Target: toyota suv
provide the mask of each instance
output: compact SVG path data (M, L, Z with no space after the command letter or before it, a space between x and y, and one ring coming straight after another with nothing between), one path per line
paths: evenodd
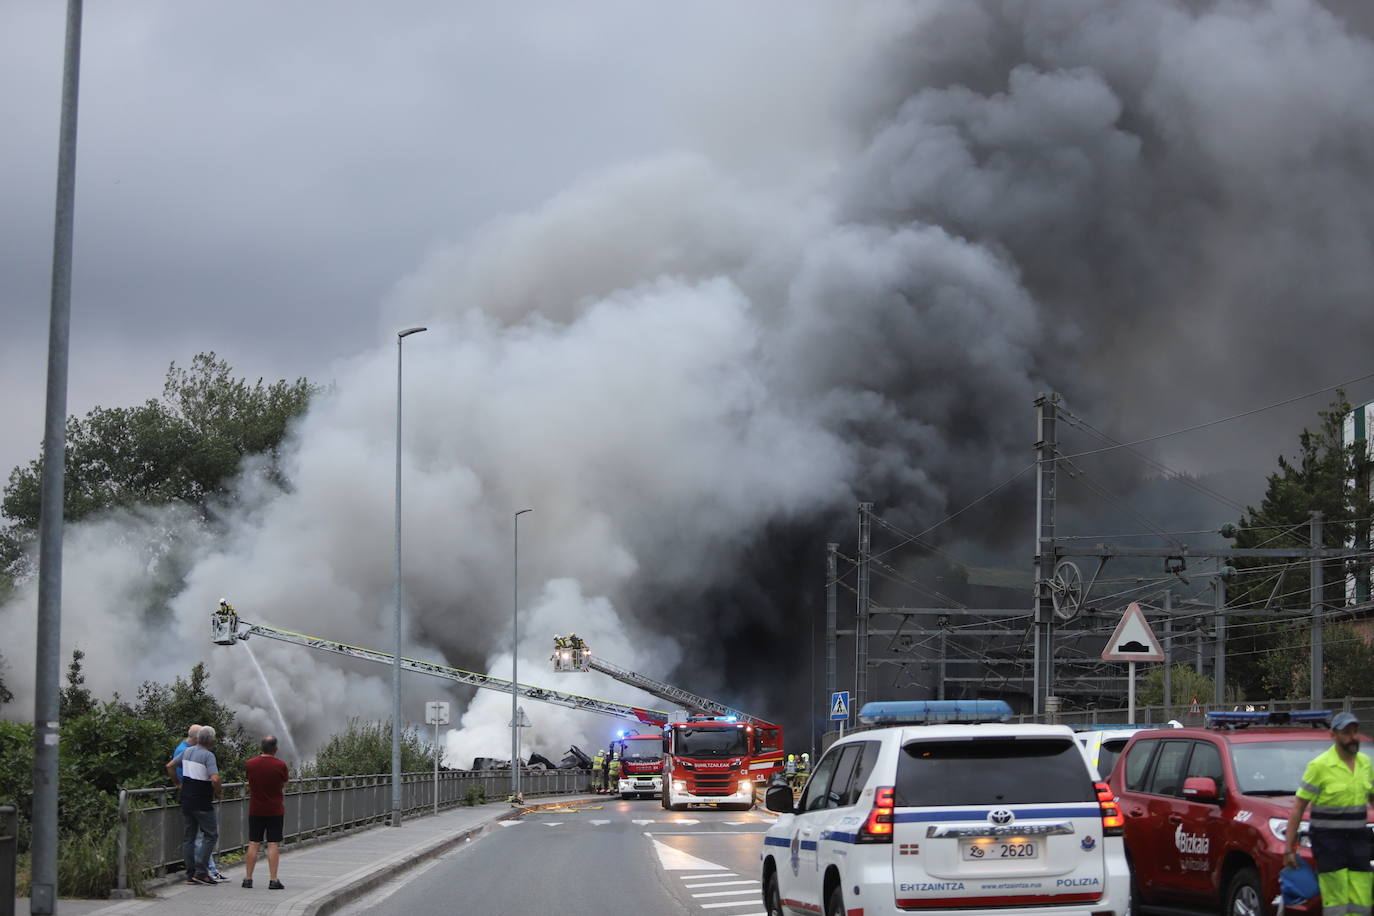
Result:
M1278 890L1287 821L1298 783L1309 761L1332 746L1327 729L1330 712L1309 711L1289 713L1241 712L1208 713L1208 727L1145 730L1134 735L1109 780L1125 816L1125 841L1133 872L1132 891L1137 903L1218 910L1230 916L1273 913ZM1285 908L1288 913L1321 913L1320 898ZM1310 863L1311 855L1304 838L1300 855Z
M1129 912L1129 874L1121 838L1122 816L1105 783L1098 781L1068 726L1007 724L1012 710L1001 700L867 703L859 715L864 728L835 742L816 764L797 804L785 784L769 787L765 805L781 815L765 835L760 857L764 902L770 916L786 913L865 914L966 914L994 911L1029 916L1108 916Z

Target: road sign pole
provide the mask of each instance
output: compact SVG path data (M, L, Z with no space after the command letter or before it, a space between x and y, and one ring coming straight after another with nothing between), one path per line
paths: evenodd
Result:
M1133 726L1136 722L1136 662L1132 661L1128 663L1128 722Z

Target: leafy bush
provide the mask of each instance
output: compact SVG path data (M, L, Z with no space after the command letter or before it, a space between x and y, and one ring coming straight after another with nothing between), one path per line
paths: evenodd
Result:
M484 804L486 800L484 787L480 785L474 785L469 787L462 803L467 806L474 806Z
M314 776L349 776L387 773L391 771L392 738L390 721L374 722L351 718L344 732L337 733L319 750L313 762L302 767L299 775L303 778ZM401 731L401 762L404 773L432 769L434 762L433 749L427 745L416 729L407 727Z

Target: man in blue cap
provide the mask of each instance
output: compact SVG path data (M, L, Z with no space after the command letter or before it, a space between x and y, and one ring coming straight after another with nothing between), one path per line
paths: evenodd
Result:
M1309 838L1317 870L1324 914L1348 914L1370 916L1374 901L1374 874L1371 870L1371 838L1367 826L1367 805L1374 803L1374 766L1367 755L1359 752L1358 719L1350 712L1340 712L1331 722L1332 747L1311 761L1304 772L1288 821L1284 865L1293 869L1298 863L1299 828L1305 809L1311 805Z

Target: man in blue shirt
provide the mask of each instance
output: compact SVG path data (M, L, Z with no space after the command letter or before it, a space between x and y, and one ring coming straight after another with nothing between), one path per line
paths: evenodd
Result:
M166 768L181 790L181 805L185 827L183 838L183 856L187 871L187 883L214 885L218 883L209 874L208 857L218 838L217 821L213 801L221 796L222 789L216 759L211 750L216 740L215 730L209 726L199 729L197 744L189 746L169 761Z
M174 750L172 757L174 759L190 746L194 746L197 742L197 738L201 728L198 724L193 724L188 727L187 737L180 742ZM215 861L213 846L211 845L207 862L208 874L217 881L228 881L227 877L220 872ZM182 776L182 769L179 764L176 768L175 779L180 780ZM203 836L199 842L204 842Z

